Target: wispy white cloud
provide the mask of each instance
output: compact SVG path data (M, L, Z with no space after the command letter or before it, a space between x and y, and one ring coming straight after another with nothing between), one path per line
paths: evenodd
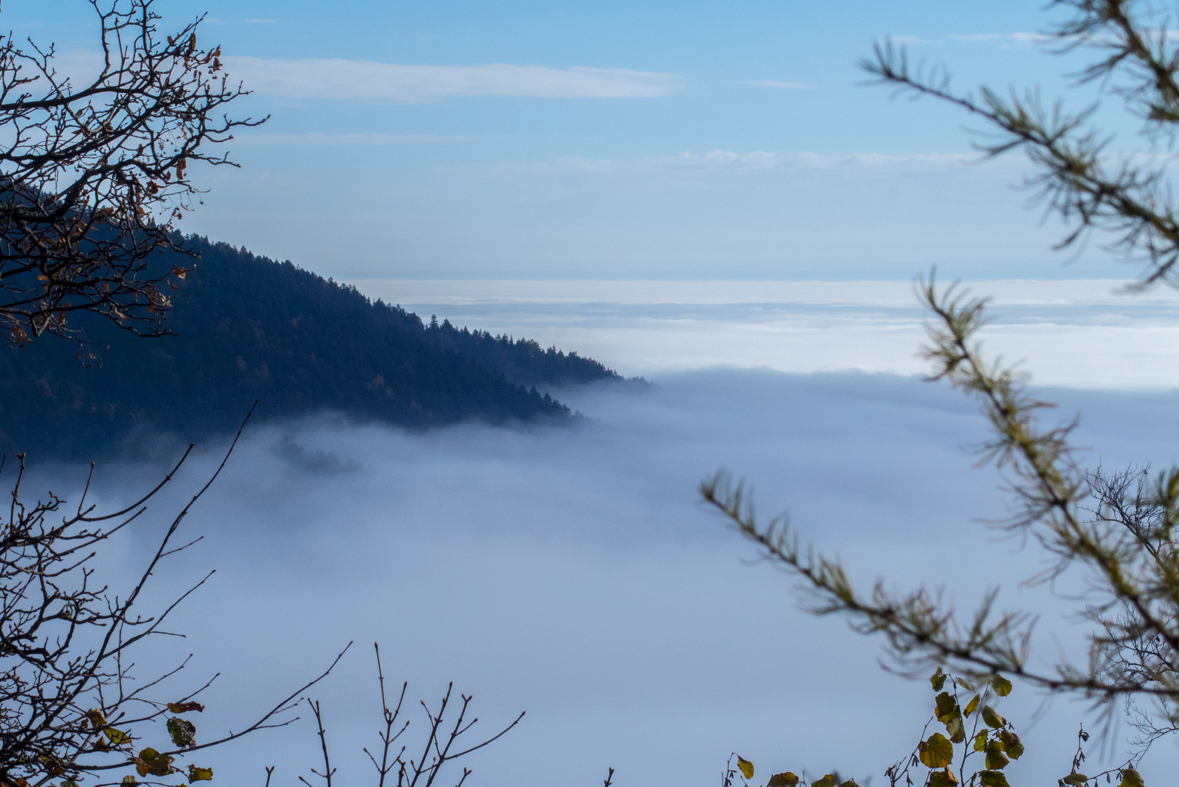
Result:
M454 66L403 65L340 59L281 60L239 56L226 58L226 65L235 78L241 78L248 88L259 92L298 98L349 99L384 99L407 102L427 102L453 96L505 96L555 98L626 98L667 96L677 89L680 77L671 74L618 69L577 67L564 69L503 64L468 67Z
M1039 33L1018 32L1009 34L990 33L972 34L958 34L950 35L949 38L960 41L975 42L988 42L1009 45L1027 46L1052 40L1052 36Z
M1030 44L1039 43L1052 40L1052 36L1043 34L1035 33L1018 32L1009 35L1008 39L1018 44Z
M813 85L802 83L784 81L764 80L755 80L747 83L749 84L762 87L777 89L814 89Z
M377 132L373 133L337 133L308 132L304 133L253 133L236 136L233 143L237 146L260 147L283 146L377 146L427 144L473 140L473 137L465 135L399 134Z
M989 42L1004 45L1019 45L1024 46L1048 42L1055 40L1057 36L1041 33L1021 32L1007 34L993 33L965 34L954 34L947 36L954 40L972 42ZM1147 27L1140 30L1142 36L1156 43L1165 40L1172 40L1179 37L1179 29L1156 27ZM1116 36L1102 33L1084 38L1091 43L1113 43L1117 40Z
M979 161L978 154L929 154L909 155L863 154L835 155L804 152L783 154L760 151L740 153L722 149L704 153L685 152L675 156L620 160L594 160L577 157L566 157L552 163L535 166L555 172L614 174L679 171L684 172L753 172L773 170L892 170L925 171L944 170Z
M1027 46L1052 40L1052 36L1039 33L1019 32L1009 34L991 33L959 34L951 34L946 37L955 41L993 43L1003 46ZM910 45L944 46L945 42L939 39L930 39L905 35L889 36L890 41L895 44Z
M890 41L897 44L910 45L924 45L943 46L944 42L940 40L924 38L906 35L896 35L888 37Z
M440 171L462 176L489 177L500 179L511 177L531 177L565 179L580 178L593 180L656 184L671 186L705 183L730 179L816 177L824 179L941 176L980 167L1010 177L1017 175L1023 162L1015 157L987 160L975 153L897 155L866 153L836 155L807 152L779 153L764 151L739 152L726 150L714 150L707 152L686 152L671 156L652 156L630 159L594 159L578 156L569 156L547 161L442 166Z

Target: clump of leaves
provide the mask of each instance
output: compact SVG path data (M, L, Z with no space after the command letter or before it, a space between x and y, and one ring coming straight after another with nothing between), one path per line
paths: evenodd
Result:
M161 777L182 773L181 769L173 765L177 751L170 753L163 753L151 747L145 747L132 760L140 777L154 776ZM167 720L166 727L173 745L179 750L196 748L196 728L193 722L175 715ZM212 769L189 764L187 768L187 779L189 784L201 781L211 781L213 777ZM167 709L174 714L181 714L195 711L200 713L205 709L202 704L191 701L173 703L167 703Z
M808 782L804 769L801 777L793 772L787 771L773 774L765 784L758 787L808 787L839 787L859 787L854 780L842 781L837 774L830 773L812 782ZM727 762L722 781L722 787L734 787L740 779L740 787L753 787L750 780L754 778L755 768L752 762L733 752Z
M946 673L940 666L928 679L934 694L933 713L923 728L918 742L912 752L885 771L890 787L921 785L925 787L1009 787L1005 769L1024 755L1025 745L1009 721L994 708L1013 691L1013 683L999 674L971 679ZM1078 748L1069 774L1060 779L1058 787L1096 786L1099 780L1122 787L1146 787L1132 761L1089 777L1079 770L1085 759L1083 745L1090 736L1081 728L1078 737ZM763 787L858 787L854 779L843 781L832 772L812 781L791 771L772 774ZM733 752L726 766L721 787L754 787L755 767L751 761Z
M920 783L932 787L1008 787L1005 768L1024 754L1024 745L1010 723L994 707L998 700L1009 695L1014 687L1009 680L999 675L975 681L946 673L940 666L930 678L930 686L935 693L933 714L923 730L921 739L911 754L885 771L891 785ZM944 728L926 736L931 726ZM981 763L974 755L981 755Z

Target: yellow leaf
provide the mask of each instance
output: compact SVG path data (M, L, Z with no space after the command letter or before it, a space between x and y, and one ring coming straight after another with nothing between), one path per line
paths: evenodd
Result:
M190 764L188 767L188 780L190 784L200 781L211 781L213 777L213 772L212 768L203 768Z
M192 711L203 712L205 706L197 702L189 701L190 702L166 703L170 712L180 714Z
M107 727L102 731L114 746L120 746L130 742L131 736L124 732L112 727Z
M990 727L996 729L1001 729L1005 727L1006 723L1004 717L997 713L994 709L989 706L984 706L982 710L982 717L984 722Z
M800 780L798 776L792 772L787 772L774 774L767 783L767 787L797 787Z
M754 767L751 762L738 755L738 766L741 772L746 779L752 779L754 775Z
M1011 759L1016 760L1021 756L1025 749L1020 739L1015 733L1005 730L999 734L999 740L1003 750Z
M983 770L978 773L979 783L984 787L1010 787L1008 782L1002 771L992 770Z
M1011 682L1007 679L1001 676L997 676L991 680L991 686L999 696L1005 696L1009 695L1013 687Z
M932 772L929 777L928 787L957 787L959 782L956 776L950 768L946 767L945 769Z
M163 754L149 747L142 750L137 757L133 758L140 776L145 776L149 774L155 776L166 776L173 772L171 765L174 758Z
M1139 772L1132 768L1128 768L1122 771L1122 778L1119 787L1144 787L1144 781Z
M943 692L938 694L935 700L936 704L936 715L939 721L944 723L958 715L958 704L955 698L951 696L948 692Z
M932 768L942 768L949 765L953 760L953 745L946 737L939 733L935 733L928 740L919 743L919 759L926 766Z
M1010 762L1008 757L994 741L986 748L985 760L986 768L990 770L1001 770Z

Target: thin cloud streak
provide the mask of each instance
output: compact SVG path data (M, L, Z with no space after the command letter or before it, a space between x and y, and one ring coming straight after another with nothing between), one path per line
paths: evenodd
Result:
M891 42L904 45L924 45L943 46L944 42L940 40L923 38L914 36L904 35L887 37Z
M740 152L724 150L715 150L704 153L686 152L671 156L655 156L627 160L605 159L590 159L574 156L564 157L555 161L481 168L498 172L513 171L569 175L625 175L671 173L743 173L777 171L863 171L917 172L948 171L967 165L984 163L980 154L933 154L899 155L868 153L837 155L808 152L792 153L776 153L765 151ZM988 166L1003 166L1003 163L986 162Z
M763 80L748 81L748 84L762 87L778 89L800 89L805 90L814 89L815 86L803 83L785 81Z
M227 70L256 92L301 99L380 99L411 103L424 103L457 96L499 96L549 98L648 98L666 96L676 92L681 78L672 74L621 69L578 67L564 69L504 64L469 66L406 65L339 59L283 60L236 56L226 58Z
M984 43L997 43L1005 47L1009 45L1028 46L1053 40L1053 36L1039 33L1021 32L1016 32L1011 34L989 33L965 34L950 34L946 37L953 41ZM939 39L930 39L907 35L889 36L888 40L895 44L908 45L944 46L946 41Z
M1005 44L1013 44L1024 46L1040 43L1052 40L1053 36L1037 33L1018 32L1010 34L987 33L983 34L966 34L950 35L949 38L960 41L975 42L993 42Z
M476 138L468 135L400 134L378 132L372 133L338 133L306 132L304 133L265 133L245 134L234 137L234 146L242 147L315 146L319 147L342 146L376 146L432 144L451 142L469 141Z

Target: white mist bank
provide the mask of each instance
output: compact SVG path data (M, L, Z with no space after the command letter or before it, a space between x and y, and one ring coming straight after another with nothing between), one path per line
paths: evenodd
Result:
M923 374L927 368L916 352L925 338L924 313L918 305L911 282L651 281L437 281L368 279L353 281L364 294L399 304L427 318L433 313L460 326L535 339L543 345L592 357L629 376L726 366L804 373L854 370L903 374ZM1179 386L1179 292L1162 286L1141 294L1127 294L1124 280L1003 280L971 283L973 294L993 298L989 313L993 322L980 334L988 351L1025 364L1040 384L1099 389L1164 389Z
M1017 584L1044 564L980 524L1007 511L997 476L960 447L983 438L982 423L969 400L940 386L885 374L785 375L768 372L712 371L664 377L649 391L610 386L565 392L564 398L591 418L575 428L463 425L421 433L323 419L250 429L222 477L184 525L186 534L205 537L158 577L173 593L215 567L219 572L184 607L172 627L189 638L158 643L157 658L196 654L179 688L223 672L205 698L210 709L198 720L201 739L241 723L324 666L348 640L357 643L333 676L311 694L323 700L340 782L363 782L370 767L360 748L375 746L379 712L370 643L380 640L389 681L410 680L410 698L435 702L449 681L474 696L479 727L490 732L526 709L522 726L472 759L473 783L504 787L599 786L612 765L618 787L716 783L725 760L734 749L764 769L840 770L862 783L911 749L929 712L932 695L924 681L908 682L879 670L880 642L853 634L840 619L816 619L798 610L791 580L769 566L747 563L754 553L697 501L696 482L722 466L750 479L765 515L787 508L803 537L846 559L862 586L881 575L900 589L919 581L952 582L952 597L965 608L991 584L1003 585L1003 603L1044 612L1034 663L1042 667L1075 641L1075 627L1057 614L1071 604ZM1062 391L1065 418L1078 406L1085 412L1078 443L1102 448L1084 457L1089 464L1177 460L1174 420L1179 394ZM1083 706L1059 702L1032 724L1041 697L1021 686L1003 708L1027 743L1028 755L1010 768L1014 780L1046 783L1067 771ZM277 765L276 784L289 784L317 762L315 731L306 720L207 757L222 784L262 785L262 765ZM145 558L146 543L220 458L216 447L200 450L171 491L106 560L116 572ZM106 502L125 499L159 477L159 467L100 466L95 487ZM85 468L36 466L25 487L75 495ZM1143 767L1148 783L1164 783L1179 761L1164 744Z

